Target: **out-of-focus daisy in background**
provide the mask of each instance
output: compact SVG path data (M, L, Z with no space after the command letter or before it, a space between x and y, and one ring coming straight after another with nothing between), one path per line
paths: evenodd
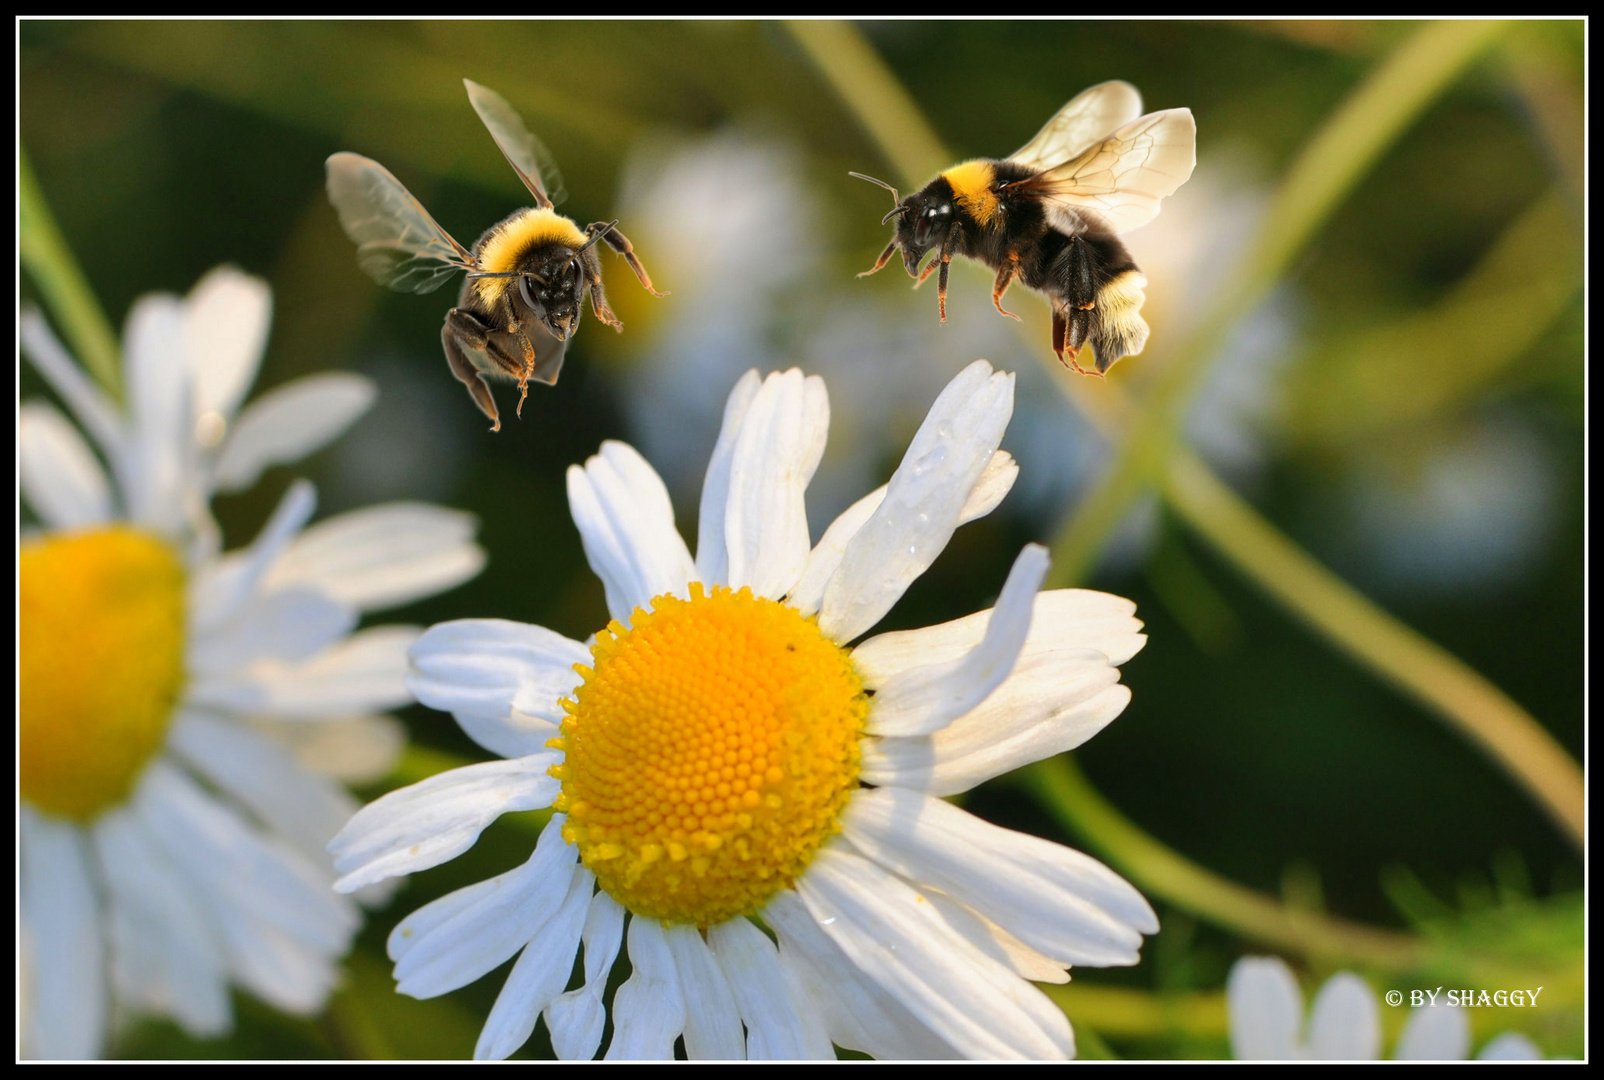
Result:
M195 1037L221 1034L232 1025L231 984L293 1014L321 1010L361 917L351 901L333 893L324 845L357 806L341 782L373 782L389 772L405 737L384 710L408 703L405 653L418 631L401 625L355 629L362 615L447 589L476 574L484 562L468 515L428 505L395 503L348 513L308 527L315 501L310 484L295 483L250 546L225 555L208 503L214 492L244 489L271 465L297 460L333 439L373 403L374 387L359 375L327 374L298 379L241 406L255 378L269 329L271 302L266 283L225 267L206 276L186 298L154 294L134 303L122 342L126 410L91 383L36 312L21 318L22 349L79 422L40 400L21 405L18 438L22 499L39 524L25 529L20 555L21 1055L42 1058L96 1058L119 1023L134 1015L169 1016Z
M1338 972L1321 987L1305 1021L1302 992L1291 969L1277 957L1243 957L1234 965L1227 984L1232 1052L1237 1060L1377 1060L1381 1057L1382 1031L1379 1003L1367 982L1351 972ZM1466 1060L1471 1047L1471 1031L1465 1008L1447 1006L1445 998L1434 1006L1414 1008L1391 1055L1398 1060ZM1481 1060L1540 1060L1543 1054L1524 1036L1511 1031L1487 1042L1476 1056Z
M679 537L663 480L631 446L613 442L568 475L570 507L614 618L589 647L536 625L469 619L432 627L411 651L419 700L453 713L469 736L506 759L457 769L390 794L363 809L331 844L344 892L456 858L502 813L555 807L528 863L435 900L402 921L388 939L400 992L426 999L463 987L517 954L474 1053L503 1059L527 1041L542 1015L559 1057L592 1058L601 1046L606 983L626 930L632 975L615 993L608 1058L672 1058L681 1035L689 1058L833 1058L833 1044L891 1058L1066 1058L1075 1052L1069 1020L1029 981L1066 982L1069 965L1130 965L1158 920L1135 889L1097 861L1063 846L992 825L942 800L992 777L1081 744L1119 714L1131 697L1116 669L1145 643L1129 600L1079 589L1038 593L1048 558L1035 544L1021 552L993 610L924 629L881 634L853 647L940 553L959 524L990 512L1010 489L1018 468L998 446L1013 409L1013 378L976 360L941 392L888 484L853 504L811 545L803 495L824 453L830 410L823 379L798 372L740 378L729 398L703 487L696 557ZM582 948L584 985L564 992Z

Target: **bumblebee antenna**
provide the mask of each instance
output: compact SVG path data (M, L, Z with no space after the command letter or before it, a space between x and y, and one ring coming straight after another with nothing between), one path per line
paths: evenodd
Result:
M892 200L895 204L887 215L881 218L881 225L883 225L907 208L901 202L901 196L897 192L897 188L893 188L883 180L877 180L873 177L867 177L859 172L848 172L849 177L856 177L860 180L867 180L871 183L876 183L892 193Z

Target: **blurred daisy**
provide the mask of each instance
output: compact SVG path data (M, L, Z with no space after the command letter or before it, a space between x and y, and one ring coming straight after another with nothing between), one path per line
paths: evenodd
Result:
M1234 965L1227 986L1233 1056L1240 1060L1379 1060L1381 1047L1380 1009L1376 996L1363 980L1348 971L1331 976L1316 996L1305 1031L1302 994L1292 971L1276 957L1244 957ZM1464 1009L1440 1006L1414 1009L1393 1051L1396 1060L1465 1060L1469 1055L1472 1034ZM1477 1057L1481 1060L1537 1060L1543 1057L1535 1045L1518 1033L1507 1033L1487 1043Z
M942 391L889 483L855 503L810 545L803 495L823 452L830 413L823 382L796 372L741 378L728 400L703 491L696 558L678 536L665 484L633 448L613 441L568 476L570 507L614 618L588 646L536 626L474 619L432 627L411 652L419 700L454 713L468 735L505 759L446 772L366 806L331 844L345 891L454 859L501 813L555 807L528 863L434 901L401 922L388 939L400 992L427 999L468 984L517 954L474 1053L503 1059L525 1042L542 1015L559 1057L593 1058L603 1039L607 978L626 935L632 973L612 999L609 1059L671 1059L681 1035L689 1058L834 1058L832 1043L884 1058L1067 1058L1075 1051L1068 1020L1030 981L1063 982L1070 964L1131 965L1157 920L1137 890L1096 861L1060 845L988 824L942 800L989 778L1080 744L1118 715L1130 698L1115 669L1145 643L1130 601L1082 590L1036 593L1048 565L1045 550L1032 544L1018 558L994 609L927 629L881 634L849 649L933 562L959 524L992 511L1018 471L998 445L1012 410L1013 378L977 360ZM582 950L583 985L564 992Z
M246 486L268 465L301 457L334 436L372 402L372 385L351 376L318 376L291 383L240 410L259 363L270 311L266 284L226 268L207 276L187 299L152 295L135 303L124 340L125 412L90 383L35 312L24 314L20 329L26 353L92 437L111 474L72 424L48 403L28 402L19 411L18 447L22 498L43 527L26 531L19 554L21 1054L40 1058L90 1058L102 1053L112 1024L133 1013L170 1016L195 1037L219 1035L231 1026L231 983L288 1012L320 1010L360 919L351 901L332 893L324 845L357 806L339 781L371 781L388 772L403 740L397 723L378 712L408 702L405 653L418 631L390 625L353 632L362 612L403 603L460 583L483 565L468 516L434 507L396 503L343 515L304 530L315 503L310 484L294 484L250 548L222 556L207 504L212 491Z

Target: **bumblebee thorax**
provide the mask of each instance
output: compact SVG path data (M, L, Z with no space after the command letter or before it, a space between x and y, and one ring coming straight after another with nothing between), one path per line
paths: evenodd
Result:
M942 176L951 187L954 199L965 212L983 227L991 225L1000 212L1000 202L994 190L996 171L992 160L979 159L962 163L945 171Z
M543 262L542 255L571 251L582 246L586 240L585 234L574 222L550 209L525 209L515 213L494 227L482 238L478 247L479 270L486 273L508 273L538 269L534 264ZM494 308L513 278L480 278L475 281L475 289L488 307Z

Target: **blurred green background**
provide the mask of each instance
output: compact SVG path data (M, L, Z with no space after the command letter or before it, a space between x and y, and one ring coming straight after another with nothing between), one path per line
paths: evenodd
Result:
M505 616L586 638L607 616L566 509L563 471L610 437L634 442L666 475L687 533L725 395L740 371L795 366L825 375L833 411L830 447L809 501L814 532L889 473L939 387L977 355L1020 374L1018 406L1005 446L1021 461L1021 482L995 515L965 527L886 625L926 625L988 605L1022 542L1050 539L1110 459L1110 447L1044 374L1048 341L1024 337L990 308L987 271L956 272L944 327L931 288L912 293L898 268L858 281L889 236L887 195L846 172L896 177L871 136L785 26L756 23L25 22L19 27L21 139L62 230L114 323L146 291L185 292L208 268L230 261L272 283L276 316L257 390L331 367L368 373L381 389L376 408L330 450L216 506L230 546L249 540L295 474L317 483L321 515L389 499L426 499L477 513L490 565L475 582L399 613L399 622ZM1582 23L1515 25L1387 149L1214 361L1185 419L1189 442L1218 473L1315 558L1506 691L1578 758L1583 745ZM1476 918L1563 913L1545 956L1579 972L1581 862L1575 848L1481 752L1270 604L1150 497L1126 515L1087 584L1134 598L1151 639L1123 673L1135 696L1127 712L1076 756L1095 786L1162 843L1239 884L1381 927L1419 926L1425 899L1476 948ZM948 147L961 156L1006 156L1079 89L1112 77L1136 83L1150 109L1190 106L1198 122L1198 169L1153 224L1127 237L1148 278L1149 355L1125 359L1108 380L1139 396L1244 248L1287 165L1327 117L1416 23L892 23L859 27ZM501 92L556 155L571 196L560 209L581 223L618 217L666 299L650 299L611 254L602 258L621 337L587 318L556 387L533 386L519 421L502 391L503 431L495 436L445 368L438 332L456 286L425 297L387 293L362 274L323 192L323 159L349 149L382 161L464 245L527 199L464 96L464 75ZM523 859L533 832L505 821L466 857L412 879L369 925L331 1019L292 1021L242 999L235 1037L196 1044L165 1023L133 1025L117 1047L126 1056L467 1056L502 975L426 1004L393 995L381 942L401 912ZM1165 995L1216 994L1233 959L1260 947L1159 901L1164 928L1131 971L1076 971L1076 986L1120 985ZM1223 1054L1221 1025L1085 1035L1082 1048L1145 1056ZM976 792L966 805L997 822L1076 842L1026 793L1004 781ZM1579 1012L1476 1018L1478 1037L1523 1025L1548 1053L1582 1053ZM445 716L417 707L404 714L419 744L475 760L485 757ZM1115 392L1086 378L1068 386L1075 397ZM23 396L47 392L24 367ZM1019 288L1009 307L1043 304Z

